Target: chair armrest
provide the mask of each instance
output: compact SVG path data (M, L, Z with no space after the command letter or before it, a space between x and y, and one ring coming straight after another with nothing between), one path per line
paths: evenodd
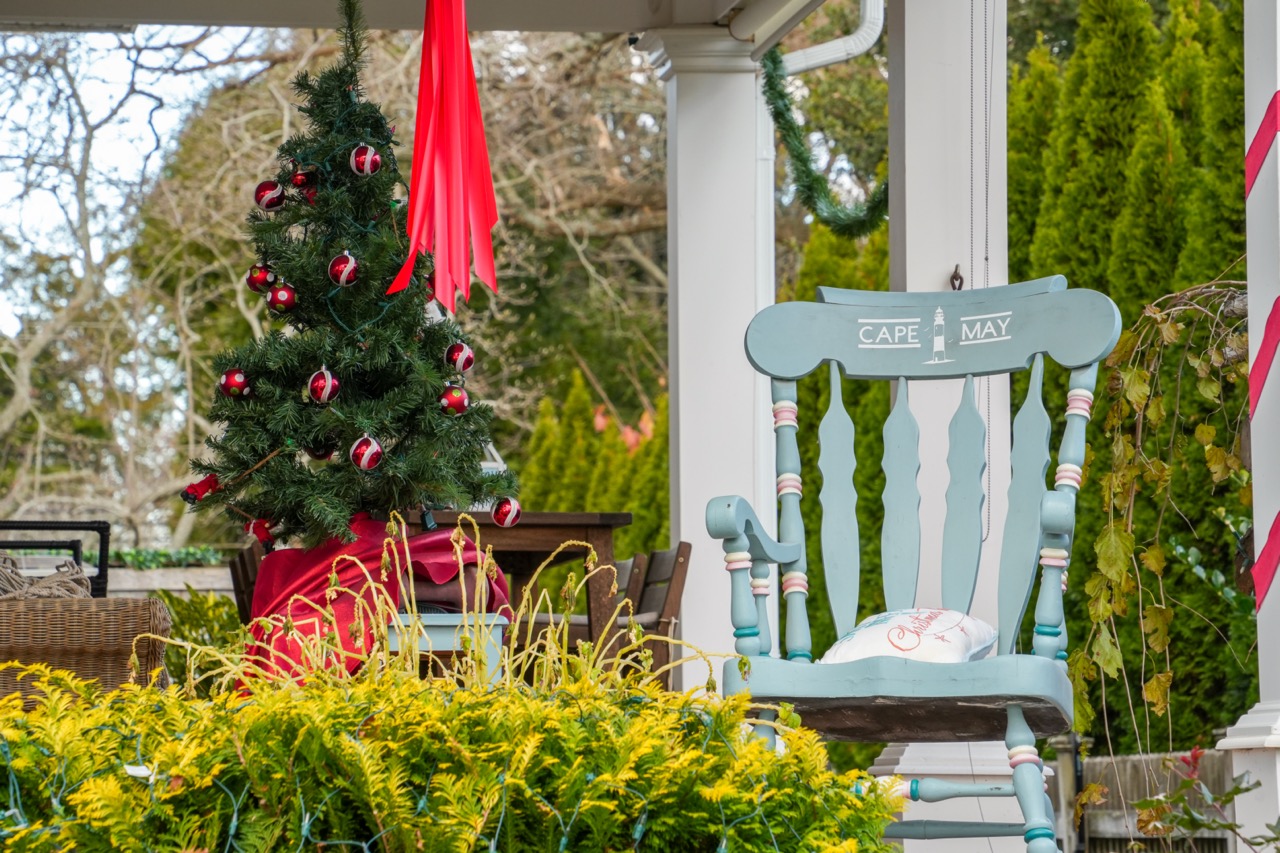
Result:
M779 543L768 535L751 506L744 498L737 496L721 496L709 500L706 511L706 523L708 532L712 537L726 541L726 551L747 550L753 560L762 560L773 563L787 563L797 561L801 555L801 543ZM730 540L745 540L745 549L740 542L729 545Z

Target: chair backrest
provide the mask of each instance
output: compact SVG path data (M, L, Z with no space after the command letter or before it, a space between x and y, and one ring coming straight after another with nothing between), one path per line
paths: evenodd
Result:
M853 425L842 396L842 377L897 381L896 398L884 426L882 563L885 600L890 610L914 607L920 561L919 427L908 405L909 388L917 381L964 379L960 403L949 424L947 511L942 531L942 606L968 613L972 604L983 540L985 424L975 400L974 377L1032 369L1029 390L1013 424L1012 480L1000 559L998 653L1011 652L1029 599L1042 544L1069 551L1074 495L1079 486L1086 425L1099 363L1113 348L1120 334L1120 313L1108 296L1088 290L1067 290L1064 277L958 293L894 293L819 288L817 302L792 302L767 307L754 318L746 333L747 356L758 371L772 377L779 499L779 541L800 544L799 560L779 566L788 607L788 656L792 656L792 621L803 621L802 643L809 642L803 595L788 594L807 587L800 502L802 479L796 436L796 380L827 365L832 400L819 427L823 517L821 535L823 566L838 635L855 626L860 580L860 551L853 472L856 464ZM1050 420L1041 398L1044 356L1071 370L1067 423L1054 487L1072 507L1066 533L1045 534L1040 513L1049 461Z
M643 586L637 605L637 614L658 614L658 633L667 634L674 623L679 610L687 573L691 544L681 541L673 548L652 552L649 556Z
M251 617L253 596L260 565L265 556L265 550L260 542L254 541L231 558L230 569L235 601L242 624L248 625Z
M616 561L616 583L618 591L614 601L619 605L625 600L631 600L636 613L640 612L638 608L639 599L642 592L649 557L641 552L628 559Z

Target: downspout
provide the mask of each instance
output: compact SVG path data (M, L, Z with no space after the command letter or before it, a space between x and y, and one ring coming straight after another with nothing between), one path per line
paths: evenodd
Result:
M859 27L849 35L833 41L788 53L784 58L786 72L789 76L798 74L846 61L865 53L878 41L883 30L885 15L885 0L862 0L860 7L861 17Z

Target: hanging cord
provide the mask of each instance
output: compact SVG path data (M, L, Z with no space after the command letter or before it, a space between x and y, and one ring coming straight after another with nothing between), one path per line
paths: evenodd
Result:
M775 127L791 161L792 173L799 201L822 224L838 236L848 238L863 237L875 231L886 219L888 207L888 181L882 181L871 193L864 204L843 205L834 199L825 176L816 169L803 130L795 120L792 101L786 87L786 74L781 52L775 47L766 53L761 60L763 75L763 95Z
M990 51L990 0L983 0L982 44L983 148L983 244L981 288L985 290L990 286L990 183L991 127L990 104L991 94ZM970 275L977 282L976 260L976 169L977 120L975 109L976 21L976 0L970 0L969 53L969 91L970 119L969 123L970 171L969 177L970 199L969 235ZM979 384L985 399L986 421L986 466L984 475L986 492L984 528L982 538L984 543L989 539L992 526L992 491L993 487L991 418L992 410L990 378L983 378Z

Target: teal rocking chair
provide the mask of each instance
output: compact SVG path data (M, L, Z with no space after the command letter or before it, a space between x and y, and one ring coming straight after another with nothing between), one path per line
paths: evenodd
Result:
M1120 312L1105 294L1067 289L1064 277L1054 277L985 290L938 294L852 291L820 287L816 302L781 303L760 311L746 330L746 355L757 371L772 378L778 496L778 540L772 539L743 497L714 498L707 507L707 530L723 543L732 592L731 614L738 657L724 664L725 693L749 692L758 703L791 703L806 725L835 740L943 742L1004 740L1009 750L1012 785L969 784L926 779L906 780L903 793L914 801L980 796L1017 797L1024 823L907 820L890 827L891 838L1024 837L1029 853L1056 852L1053 810L1046 793L1036 740L1069 730L1073 712L1072 690L1065 671L1067 644L1062 599L1098 363L1109 354L1120 336ZM822 561L838 636L853 631L858 611L860 545L855 512L854 457L854 427L842 397L842 378L897 380L895 401L884 425L884 523L881 541L884 595L889 612L940 604L916 601L922 535L942 536L941 606L962 620L973 603L983 537L985 426L975 401L974 378L1030 369L1029 391L1013 422L1012 478L1001 545L993 654L981 659L944 662L883 654L838 662L814 662L806 605L808 589L804 530L800 507L803 482L797 439L796 380L825 367L830 377L831 402L819 426L822 518ZM940 531L921 531L918 509L919 431L907 399L916 382L964 378L961 402L950 422L945 522ZM1065 427L1052 489L1048 485L1050 418L1040 397L1046 356L1070 371ZM786 648L776 657L766 615L770 564L778 564L786 615ZM1018 635L1037 577L1040 581L1029 648L1021 647ZM756 732L772 739L772 727L761 724Z

